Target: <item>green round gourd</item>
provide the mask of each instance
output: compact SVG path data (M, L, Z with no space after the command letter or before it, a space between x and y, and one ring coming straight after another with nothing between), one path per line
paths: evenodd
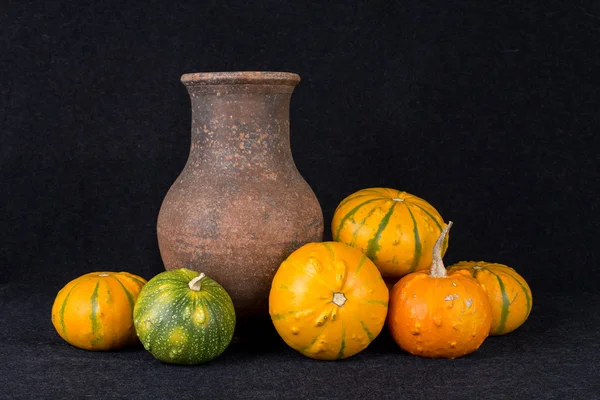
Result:
M236 320L234 308L231 298L222 286L203 274L187 269L164 271L157 275L146 284L139 295L134 308L134 322L137 334L144 347L156 358L167 363L192 365L207 362L219 356L227 347L232 339Z

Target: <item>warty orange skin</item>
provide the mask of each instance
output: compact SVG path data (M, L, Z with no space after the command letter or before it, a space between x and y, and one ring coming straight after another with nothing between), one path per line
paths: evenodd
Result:
M489 334L492 318L492 313L486 291L467 273L458 272L443 278L429 276L429 272L416 272L406 276L396 283L391 292L388 320L389 329L392 336L402 349L414 355L433 358L454 358L464 356L477 350Z

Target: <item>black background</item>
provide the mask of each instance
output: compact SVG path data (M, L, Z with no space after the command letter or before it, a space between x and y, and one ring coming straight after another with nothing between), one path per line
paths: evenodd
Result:
M213 397L320 397L455 396L577 398L592 389L593 364L598 362L598 272L598 138L600 6L592 2L364 1L310 3L266 0L259 2L225 1L120 2L17 1L0 3L0 307L0 354L6 361L0 382L9 398L53 395L170 396L200 393ZM338 201L364 187L383 186L407 191L430 201L453 226L446 264L465 259L494 261L511 265L527 279L535 295L531 320L511 335L487 340L478 352L461 360L425 360L406 355L395 347L385 332L366 352L344 362L325 363L308 360L286 348L277 337L255 346L235 344L213 364L188 369L160 364L142 350L103 354L80 351L63 343L50 325L50 308L56 292L74 277L93 270L125 270L149 278L163 270L157 246L155 224L161 201L186 161L189 149L190 113L189 97L179 79L183 72L262 70L297 72L302 78L291 103L291 141L295 162L321 202L326 223L326 240L331 238L328 225Z

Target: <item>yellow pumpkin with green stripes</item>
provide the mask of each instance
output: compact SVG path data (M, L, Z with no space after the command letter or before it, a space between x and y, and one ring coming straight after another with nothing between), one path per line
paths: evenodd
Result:
M502 264L479 261L462 261L449 267L449 272L464 270L468 271L480 284L486 288L489 297L492 310L492 322L490 335L501 335L509 333L521 326L529 316L532 308L532 292L525 279L512 268Z
M277 332L290 347L311 358L325 360L343 359L356 354L366 348L381 331L387 315L389 292L376 266L360 251L342 243L325 242L306 244L292 253L279 267L272 282L269 300L269 312Z
M136 333L133 320L133 311L136 300L142 288L146 284L146 280L142 277L125 272L92 272L79 277L70 282L60 290L55 299L52 309L52 322L59 335L66 341L72 345L87 350L112 350L139 343Z
M429 268L432 262L432 252L434 244L446 225L437 210L426 201L409 193L387 188L371 188L358 191L345 198L335 210L332 222L333 241L344 243L361 250L375 263L385 278L399 278L409 273ZM448 245L446 238L442 248L442 257Z

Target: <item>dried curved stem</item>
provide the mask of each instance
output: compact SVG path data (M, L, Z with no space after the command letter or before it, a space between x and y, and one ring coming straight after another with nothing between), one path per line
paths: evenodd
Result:
M201 289L201 281L205 276L205 274L204 273L200 273L200 275L192 279L188 284L189 288L192 290L196 291L200 291Z
M433 257L432 264L430 270L430 276L435 277L446 277L447 273L442 258L442 246L445 239L453 223L452 221L449 221L445 228L442 231L433 248Z

